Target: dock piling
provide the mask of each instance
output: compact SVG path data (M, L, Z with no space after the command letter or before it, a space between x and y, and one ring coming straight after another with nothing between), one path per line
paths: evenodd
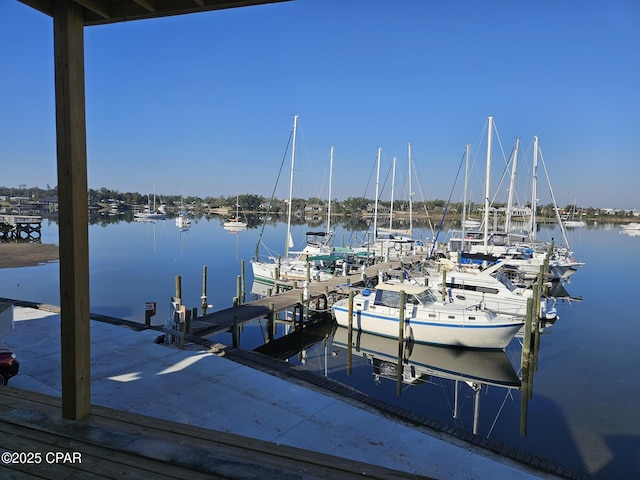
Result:
M400 296L399 301L399 319L398 342L397 369L397 373L396 392L397 396L401 396L402 390L403 368L404 335L405 300L405 291L401 290L399 293Z
M207 299L207 268L206 264L203 268L202 289L201 302L201 306L202 316L206 315L208 306Z

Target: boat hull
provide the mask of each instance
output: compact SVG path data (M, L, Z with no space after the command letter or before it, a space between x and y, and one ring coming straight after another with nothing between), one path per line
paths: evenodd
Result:
M442 318L450 315L440 314L434 321L428 320L426 315L418 317L410 316L405 319L403 337L417 343L460 347L464 348L502 350L507 346L524 323L506 316L504 321L486 322L487 312L480 312L476 315L471 312L465 320L448 322ZM352 328L368 333L393 338L399 338L399 315L394 312L373 312L367 309L353 309ZM348 326L349 322L348 305L342 300L333 305L333 314L339 326Z
M307 272L307 267L305 262L280 262L279 275L277 275L278 266L277 262L270 262L252 261L251 263L254 281L265 284L272 285L279 281L306 281L308 277L312 282L327 280L334 277L332 273L312 267Z

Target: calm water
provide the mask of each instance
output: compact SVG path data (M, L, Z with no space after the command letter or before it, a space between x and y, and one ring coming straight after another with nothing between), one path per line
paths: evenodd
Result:
M557 304L561 319L542 336L538 371L534 375L534 395L528 406L527 437L520 437L520 391L494 386L481 389L477 428L479 434L575 468L597 478L640 478L640 385L636 369L640 362L640 317L637 306L640 292L636 278L627 276L640 265L640 238L621 235L617 227L602 225L571 231L569 238L577 259L586 262L586 267L574 275L567 289L572 295L584 297L582 302ZM262 227L232 234L224 230L220 220L202 218L193 222L189 232L180 232L172 220L155 223L123 222L90 226L91 311L143 322L145 302L156 301L159 309L152 323L161 324L169 313L170 298L175 294L175 275L182 277L183 303L189 307L200 306L203 265L208 267L208 301L216 309L230 307L244 259L248 290L252 284L250 263ZM385 378L385 364L375 366L354 351L350 376L347 372L343 333L338 331L335 339L313 346L291 360L381 399L469 431L473 429L474 393L464 381L458 384L457 417L453 418L456 382L434 376L419 384L404 384L400 397L396 393L396 379ZM0 270L0 297L59 304L58 263L34 267ZM261 242L277 252L284 248L285 224L274 224L266 226ZM253 348L262 343L264 322L245 327L241 340L242 348ZM58 243L56 223L44 221L42 242ZM506 351L506 358L519 370L519 344L515 340ZM295 247L302 247L305 230L319 227L294 226ZM362 338L361 351L381 353L386 348ZM546 229L539 232L540 239L561 238L558 230ZM337 241L354 239L351 233L338 226ZM477 359L459 360L460 365L478 364ZM227 333L215 339L228 344ZM424 231L423 238L430 237L430 232Z

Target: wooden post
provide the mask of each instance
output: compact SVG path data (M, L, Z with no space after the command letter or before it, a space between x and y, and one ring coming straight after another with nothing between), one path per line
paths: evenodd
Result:
M269 307L269 314L267 320L267 338L269 342L273 340L275 336L275 304L272 302L270 302Z
M442 265L442 301L446 303L447 295L446 272L446 269L444 265Z
M175 284L176 298L180 299L181 302L182 296L181 279L181 275L176 275L175 278Z
M57 154L57 164L59 212L60 303L61 309L61 361L62 417L78 421L90 414L91 407L90 376L90 310L87 176L84 59L84 28L83 9L76 2L57 2L53 12Z
M182 320L179 327L181 334L179 338L179 347L180 349L184 349L184 336L186 327L186 323L187 313L185 305L181 305L180 308L180 317Z
M192 311L190 310L185 310L185 317L184 332L187 334L191 333L191 327Z
M531 338L532 326L534 311L534 302L533 298L527 298L527 305L525 321L525 331L523 341L523 351L522 356L528 360L531 349Z
M241 293L242 295L242 280L241 275L237 275L236 287L236 291L237 305L239 305L243 303Z
M241 302L243 305L246 301L246 285L245 280L246 282L245 271L245 263L244 259L242 260L241 261Z
M352 369L352 352L353 330L353 316L354 292L350 289L348 297L348 321L347 360L347 375L351 377Z
M239 340L239 334L238 315L236 314L235 313L234 318L232 330L232 344L233 348L239 348L240 341Z
M404 334L404 326L405 308L406 294L404 290L399 291L400 298L399 313L398 347L397 364L397 379L396 392L397 396L401 396L402 390L403 368Z
M206 315L208 306L207 297L207 267L206 264L203 268L202 290L201 301L202 299L201 305L202 316Z
M528 360L525 364L523 361L523 371L521 385L521 401L520 424L520 434L523 438L527 436L528 403L529 399L528 387L529 369Z

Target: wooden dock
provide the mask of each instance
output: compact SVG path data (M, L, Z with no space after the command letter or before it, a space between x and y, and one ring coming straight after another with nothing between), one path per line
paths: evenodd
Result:
M62 419L60 398L10 387L3 387L0 397L0 428L1 448L7 456L0 464L0 477L9 479L48 478L117 479L124 478L165 479L211 479L216 478L237 479L256 478L265 479L306 478L349 479L364 478L390 479L419 478L417 475L284 445L109 408L92 405L91 414L81 421Z
M376 264L368 267L362 272L346 276L337 276L323 282L310 282L308 286L308 296L304 299L304 290L300 288L291 288L276 294L225 309L192 319L190 333L201 337L213 335L230 330L236 326L263 318L267 318L272 314L301 306L305 303L324 301L324 308L327 308L328 297L335 294L339 293L341 289L350 286L363 286L368 281L376 278L379 272L399 268L399 261ZM406 265L420 261L421 257L406 257L403 262ZM292 281L291 286L295 287Z
M20 241L39 242L41 238L41 226L42 218L39 216L13 215L0 215L0 241Z

